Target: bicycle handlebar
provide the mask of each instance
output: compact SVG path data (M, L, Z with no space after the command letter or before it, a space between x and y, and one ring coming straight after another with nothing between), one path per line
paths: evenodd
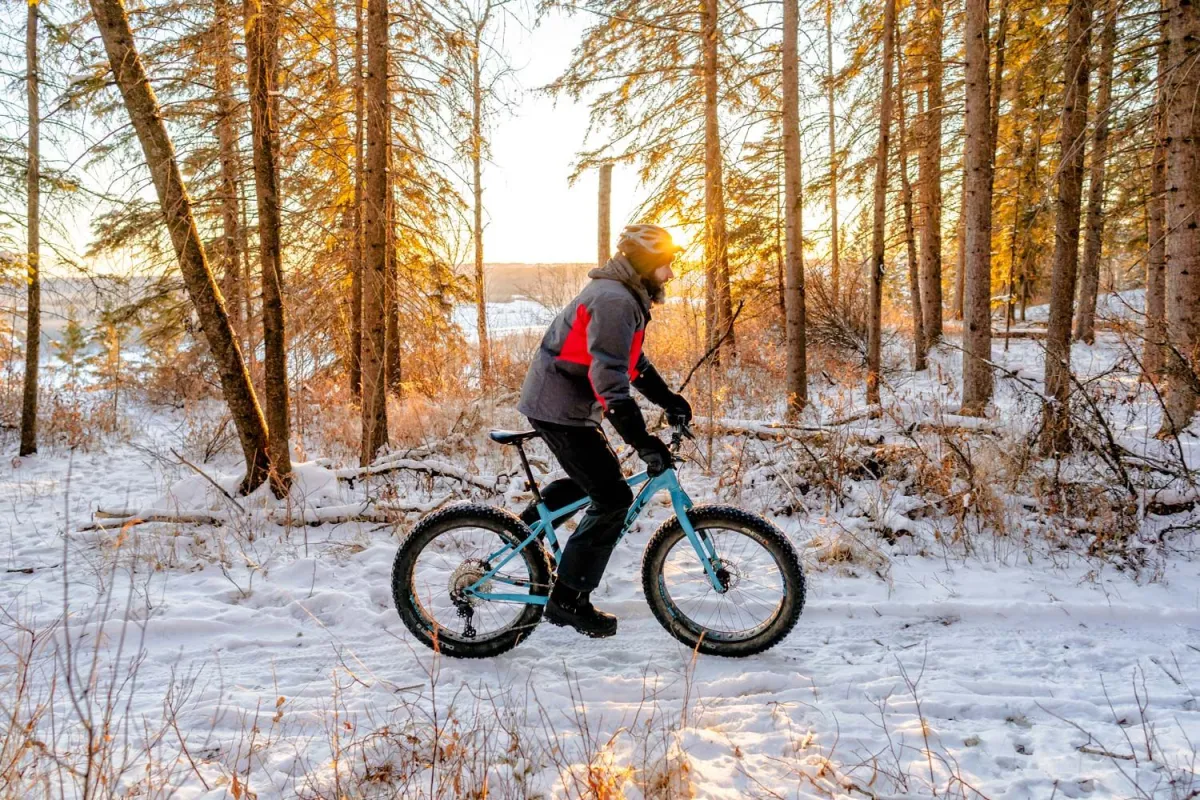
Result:
M686 422L678 421L671 421L672 433L669 448L674 456L682 445L684 439L695 439L694 435Z

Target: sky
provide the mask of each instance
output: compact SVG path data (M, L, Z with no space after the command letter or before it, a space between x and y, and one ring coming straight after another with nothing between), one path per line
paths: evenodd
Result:
M572 49L590 20L583 13L572 17L556 14L531 32L509 33L508 46L522 91L510 115L498 117L492 128L491 159L483 171L485 217L484 244L485 261L492 263L537 263L592 262L597 253L598 172L583 173L572 185L568 182L575 156L584 143L588 122L588 106L566 98L554 99L534 90L558 77L569 63ZM631 220L630 215L645 194L639 192L633 167L614 167L612 203L612 230L614 235Z

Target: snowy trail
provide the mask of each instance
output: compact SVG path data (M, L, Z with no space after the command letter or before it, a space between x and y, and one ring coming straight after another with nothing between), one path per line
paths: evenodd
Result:
M772 651L744 661L697 659L658 627L640 594L640 550L666 511L657 506L618 550L595 601L622 618L618 637L595 642L545 624L506 656L484 662L436 661L408 635L392 607L388 578L397 542L390 530L370 525L330 525L293 532L286 546L265 539L255 544L261 568L246 597L213 561L215 533L204 526L146 525L128 532L163 568L134 576L145 594L129 615L144 628L145 655L133 708L152 718L173 675L201 675L180 722L203 748L201 769L211 777L224 773L255 711L269 718L284 697L278 738L260 753L252 787L260 799L300 795L306 774L327 772L334 707L359 730L409 718L411 708L454 707L465 719L478 695L532 737L548 725L563 738L567 758L586 759L578 721L601 741L648 715L682 724L674 745L685 750L696 797L823 797L801 773L815 775L826 758L847 779L885 796L977 796L1013 798L1086 797L1172 797L1169 777L1195 774L1200 717L1200 565L1180 558L1161 582L1139 585L1114 569L1080 561L1058 568L1045 561L963 562L895 554L889 581L809 568L809 601L794 635ZM125 447L106 454L76 454L71 465L69 502L66 458L45 457L8 469L0 486L0 527L11 534L0 568L50 567L62 558L66 506L76 528L98 504L149 502L185 472L171 473L141 451ZM32 574L5 573L0 603L46 623L62 611L61 570L36 568ZM88 568L113 552L99 538L79 536L68 543L76 615L94 591ZM120 603L110 619L88 626L78 617L73 634L119 636L124 609ZM533 783L549 789L560 773L548 762L533 768ZM179 798L214 797L183 772ZM809 534L794 519L775 520L802 546ZM629 733L615 747L635 748ZM430 698L432 669L438 700Z

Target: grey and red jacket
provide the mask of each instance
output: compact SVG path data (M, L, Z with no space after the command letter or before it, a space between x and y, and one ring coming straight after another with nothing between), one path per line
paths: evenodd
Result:
M523 384L518 411L530 419L564 425L599 427L605 410L615 402L631 399L631 384L642 374L654 371L642 348L645 329L650 319L651 298L641 279L624 255L617 255L602 267L589 271L589 283L554 319L539 345Z

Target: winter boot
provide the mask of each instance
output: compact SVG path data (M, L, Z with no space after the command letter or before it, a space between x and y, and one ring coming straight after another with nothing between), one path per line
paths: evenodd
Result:
M601 638L613 636L617 633L618 621L616 617L595 609L590 602L590 593L584 593L571 589L561 582L556 582L549 597L545 610L545 618L554 625L570 627L591 638Z

